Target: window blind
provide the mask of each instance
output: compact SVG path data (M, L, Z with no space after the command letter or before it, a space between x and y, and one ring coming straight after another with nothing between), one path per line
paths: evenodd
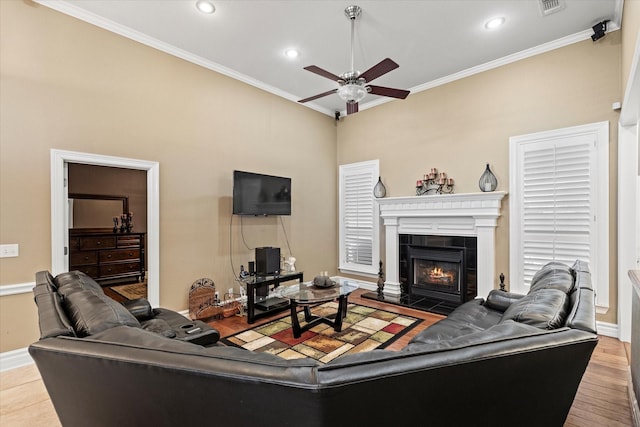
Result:
M592 179L592 168L595 167L593 154L594 140L587 136L565 140L556 140L523 145L521 162L521 188L523 273L523 281L528 287L535 272L546 263L553 260L563 262L570 265L578 258L591 264L593 260L594 234L593 184Z
M378 178L378 161L344 165L340 167L340 184L341 188L340 195L340 229L341 233L340 240L340 268L355 271L368 273L375 272L374 263L378 252L376 247L378 243L377 230L378 224L373 193L373 188Z

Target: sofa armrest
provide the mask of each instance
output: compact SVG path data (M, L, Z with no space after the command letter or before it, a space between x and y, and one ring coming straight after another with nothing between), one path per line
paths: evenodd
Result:
M488 308L503 312L513 303L521 299L524 295L493 289L488 295L484 304Z
M138 299L125 301L121 303L137 320L142 321L150 319L154 317L153 309L148 301L144 298L140 298Z

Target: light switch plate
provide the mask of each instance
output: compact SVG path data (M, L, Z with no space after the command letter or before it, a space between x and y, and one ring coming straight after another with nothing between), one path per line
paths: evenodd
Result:
M17 244L3 244L1 245L0 246L0 258L17 257L19 256L19 245Z

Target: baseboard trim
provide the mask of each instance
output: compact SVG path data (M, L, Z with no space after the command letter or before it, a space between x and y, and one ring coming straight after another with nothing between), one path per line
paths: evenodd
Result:
M28 352L28 348L23 348L6 352L0 353L0 372L2 372L17 368L35 363Z
M605 322L597 321L596 324L598 334L619 339L619 329L617 324L614 324Z
M635 395L634 386L631 373L631 369L629 368L627 373L628 377L628 394L631 412L632 418L632 422L635 427L640 427L640 408L638 402L638 396Z

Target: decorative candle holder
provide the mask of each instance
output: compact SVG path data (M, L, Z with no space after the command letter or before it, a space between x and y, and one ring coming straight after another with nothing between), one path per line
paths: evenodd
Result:
M436 168L432 168L428 174L424 174L423 179L416 181L416 195L420 196L422 195L445 194L453 194L454 184L453 178L448 178L445 172L438 172Z
M382 198L386 196L386 188L382 182L380 176L379 179L377 183L374 187L374 197L378 198Z
M491 192L496 190L497 186L497 179L492 172L488 163L487 162L486 168L479 180L479 186L481 191L486 192Z
M132 231L133 227L133 223L132 219L133 217L133 213L131 212L127 212L129 213L124 213L120 215L120 227L119 229L120 233L129 233ZM115 231L117 226L117 217L114 217L114 224L116 227L114 227L114 233Z

